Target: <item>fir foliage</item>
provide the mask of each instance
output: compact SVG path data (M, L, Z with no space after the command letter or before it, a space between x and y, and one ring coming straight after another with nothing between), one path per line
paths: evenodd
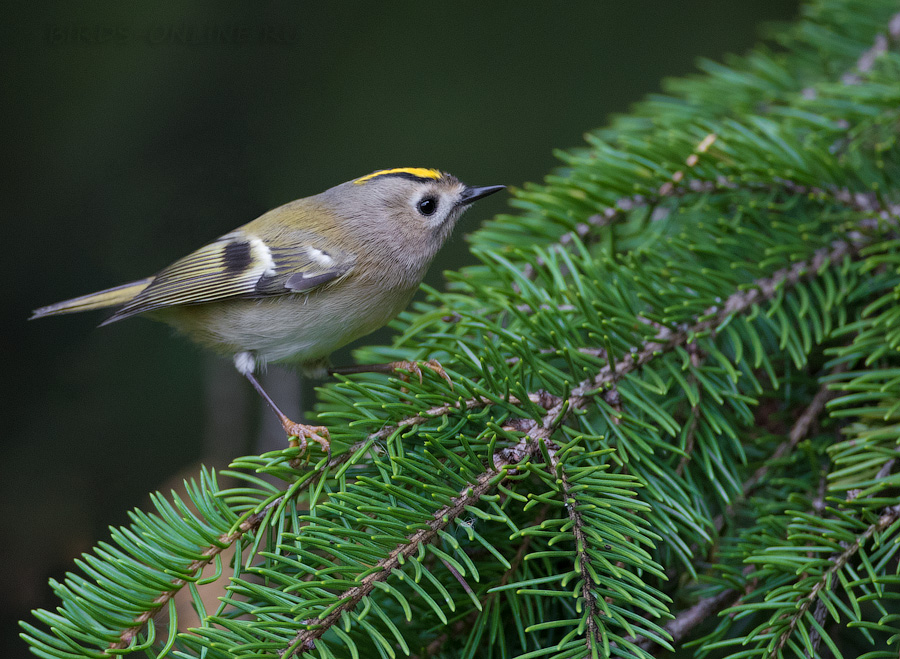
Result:
M900 232L900 15L895 1L820 0L806 7L802 19L744 58L702 63L703 75L679 81L587 138L587 147L558 154L565 167L514 195L519 212L489 222L470 239L481 264L449 275L450 285L399 318L395 344L360 351L363 360L439 359L454 385L426 370L423 382L360 374L322 387L317 417L331 428L336 453L299 471L289 467L297 449L239 459L226 474L240 484L219 490L215 473L204 472L188 488L188 501L156 495L154 513L137 512L54 587L62 602L56 612L38 611L21 634L41 657L106 657L137 652L152 657L612 657L647 658L676 650L683 657L896 657L900 643L900 464ZM202 622L197 629L180 628L173 596L185 588L192 594ZM217 610L205 610L196 588L202 579L227 579L228 591ZM237 558L228 566L221 553L233 545Z

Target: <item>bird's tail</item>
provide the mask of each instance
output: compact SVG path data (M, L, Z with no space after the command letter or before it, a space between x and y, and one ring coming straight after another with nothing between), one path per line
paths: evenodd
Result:
M79 312L118 306L131 300L148 286L152 282L153 276L145 279L133 282L90 294L63 301L34 310L29 320L55 315Z

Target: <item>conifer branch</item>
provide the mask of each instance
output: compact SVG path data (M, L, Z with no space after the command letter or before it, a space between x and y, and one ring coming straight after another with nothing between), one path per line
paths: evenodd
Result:
M500 588L507 585L520 568L532 544L533 536L526 535L520 544L510 564L509 568L505 570L497 585ZM478 615L486 610L492 601L498 597L498 592L494 591L481 600L482 604L480 611L474 612L469 616L468 620L460 621L455 625L454 633L462 633L478 622ZM443 647L451 637L449 633L442 633L427 645L423 657L437 656ZM540 526L547 517L549 510L549 504L544 504L530 526ZM417 655L412 655L409 659L423 659Z
M581 382L573 389L570 397L564 401L545 392L532 392L527 396L530 401L543 407L549 412L541 423L530 421L521 429L531 434L533 439L548 439L546 420L555 416L565 407L565 415L584 407L592 396L600 394L603 387L612 385L620 378L652 360L656 356L670 351L676 347L688 345L695 335L713 331L730 316L747 312L754 306L773 298L784 285L790 287L848 256L856 255L863 242L835 241L831 247L817 250L811 260L796 263L790 267L778 271L770 277L758 279L748 285L746 290L735 292L719 305L706 310L694 324L674 329L660 326L656 335L617 360L614 366L607 365L601 368L595 376ZM451 412L470 410L492 405L496 401L483 397L474 397L456 403L439 405L402 419L369 435L371 439L384 439L400 429L414 426ZM510 397L507 402L514 405L520 402L516 397Z
M827 402L835 397L837 393L829 389L827 384L822 384L816 394L791 427L786 440L782 442L757 470L743 484L740 500L746 499L765 477L769 470L771 463L783 457L791 452L801 440L805 438L824 409ZM719 514L714 519L714 526L717 532L721 532L726 518L733 516L735 507L738 501L733 501L726 507L725 514ZM846 366L841 364L832 369L834 373L846 370Z
M803 278L857 251L856 247L845 241L836 241L830 250L818 250L813 259L777 272L771 277L758 280L748 290L736 292L724 301L720 308L707 310L706 317L693 325L674 330L662 327L654 338L618 360L613 367L606 365L594 377L581 381L566 400L543 391L529 394L530 401L543 407L547 412L539 423L529 419L521 422L518 428L527 435L518 445L500 451L494 458L494 468L498 471L505 465L519 462L535 452L540 440L549 441L556 428L572 413L585 407L593 396L604 392L604 388L648 362L655 356L687 344L691 337L699 333L711 331L729 315L741 313L775 295L781 286L795 285ZM369 576L367 582L347 593L351 605L338 607L316 630L306 630L297 635L291 651L310 645L328 626L336 621L344 610L351 608L394 568L404 550L428 541L447 524L433 524L430 533L419 532L410 538L410 543L392 553L384 563L385 571ZM456 404L436 406L418 414L403 419L370 435L370 439L381 439L402 428L413 426L455 410L476 408L494 404L492 400L483 397L469 399ZM246 533L254 530L265 517L265 509L248 517L235 532L222 537L204 551L204 559L196 561L188 567L192 574L198 573L224 549ZM171 588L155 599L156 608L145 612L135 618L135 624L122 632L118 642L111 645L109 649L120 649L128 646L153 615L173 597L189 581L175 578ZM329 461L335 466L352 456L351 450ZM585 601L594 612L592 600L585 597ZM519 401L512 396L509 402L516 405ZM456 517L445 513L448 520Z
M575 547L576 557L576 566L580 573L581 585L581 595L585 612L586 628L585 640L587 656L592 655L604 646L600 628L596 619L603 614L597 605L596 599L592 587L594 582L588 567L591 559L588 553L590 546L590 541L584 530L584 521L578 509L579 504L572 492L570 483L564 465L560 463L555 447L548 446L547 450L550 460L551 473L559 480L563 495L565 506L569 519L572 523L571 531Z
M496 485L499 476L501 481L504 476L503 470L517 463L501 456L495 456L494 467L480 474L475 481L461 490L458 496L450 503L435 511L426 529L421 529L407 536L405 543L398 546L374 566L377 570L370 573L357 584L334 598L342 603L333 609L324 619L307 622L311 628L305 629L295 635L279 655L285 659L315 647L315 641L339 621L344 614L354 609L359 602L374 590L378 582L385 581L403 560L410 557L435 538L440 531L465 512L467 506L474 505ZM523 447L522 460L530 457L537 451L537 445Z
M877 522L870 525L842 552L831 557L832 565L822 576L812 588L809 594L803 599L791 617L787 627L779 636L772 647L772 655L776 657L788 641L799 623L811 607L816 602L820 592L829 585L833 576L842 570L848 562L874 534L882 532L900 518L900 504L884 508Z
M435 406L417 414L406 417L369 435L369 439L378 440L385 439L398 430L418 425L437 417L456 411L465 411L488 406L496 402L484 397L474 397L460 402ZM529 401L540 404L541 397L539 393L529 394ZM506 401L514 406L522 402L514 396L510 396Z
M259 510L252 513L242 520L233 531L221 535L201 552L203 558L192 561L184 570L193 577L198 577L209 564L241 538L258 530L270 511L283 503L284 495L272 500ZM191 583L196 579L176 578L170 582L170 588L153 599L154 607L146 610L134 618L134 624L120 632L118 641L109 645L108 650L120 650L128 647L144 629L149 621L185 586ZM349 460L355 452L364 446L367 442L357 442L344 453L329 459L324 467L308 478L309 485L314 485L325 473ZM304 491L297 489L297 496Z
M732 316L747 313L756 306L775 298L783 288L793 287L806 278L812 279L829 267L847 258L856 259L869 239L854 230L827 247L819 249L812 257L750 283L747 289L734 292L720 304L695 317L693 322L675 327L656 326L656 334L578 384L565 397L537 391L528 394L529 401L539 405L546 411L540 418L515 420L510 427L525 434L520 443L494 454L495 469L536 455L536 448L542 441L555 457L552 436L556 429L575 413L586 408L596 395L602 395L625 375L635 371L658 356L687 345L698 335L714 335L718 327ZM685 160L685 166L658 188L656 194L623 197L600 216L593 216L559 239L560 246L565 247L577 238L587 238L593 229L613 220L617 213L626 212L641 204L657 206L667 198L695 193L747 191L809 197L845 207L851 211L876 220L896 220L900 215L900 205L888 203L875 193L851 191L848 187L808 185L782 178L757 183L731 180L721 176L712 181L689 177L684 174L696 166L701 156L720 138L710 133ZM482 397L474 397L454 404L439 405L402 419L370 436L382 439L401 428L412 427L434 417L491 406L497 401ZM597 610L589 587L590 579L584 578L582 596L588 616L588 644L596 640L596 629L590 626ZM720 606L727 597L721 593L721 599L713 598L682 618L683 628L688 629L699 617L694 614L706 607ZM804 414L792 435L802 436L808 431L809 422ZM858 222L859 229L875 228L878 224L865 219ZM569 513L574 529L579 529L579 515L570 508ZM534 266L526 265L522 271L531 280L536 274ZM560 473L567 499L570 489L565 473ZM596 350L605 357L600 348L584 346L582 350ZM576 536L576 549L583 552L583 545ZM820 408L810 412L809 419L821 412ZM518 400L510 398L509 403L516 404ZM654 219L661 219L662 215L654 214ZM816 407L825 402L816 401Z
M698 178L685 178L684 170L679 169L652 194L636 194L620 198L612 202L602 213L593 215L559 238L555 245L561 248L571 245L576 238L586 240L594 229L607 227L637 208L654 208L661 210L660 204L667 199L679 198L694 194L705 194L731 192L742 190L770 193L783 192L792 195L828 200L844 205L850 210L889 221L900 220L900 203L885 202L876 192L852 191L846 187L805 185L785 178L775 177L774 182L734 181L720 175L714 180ZM694 167L699 161L699 156L707 151L719 137L714 133L710 133L693 149L685 161L687 168ZM523 265L522 274L532 280L538 272L531 263ZM653 213L651 221L659 221L668 215L668 211ZM860 227L869 227L871 223L861 219ZM522 311L530 311L526 304L517 308ZM537 259L538 265L544 265L542 259Z
M254 531L266 516L269 509L278 503L278 499L260 511L250 516L241 523L238 529L228 534L220 535L215 542L202 551L203 559L196 559L187 566L186 571L193 575L198 575L222 552L247 533ZM110 645L107 651L121 650L127 648L143 629L153 616L174 597L185 586L192 581L182 578L176 578L170 582L171 588L163 592L153 600L155 608L149 609L134 618L134 625L123 630L119 635L119 641Z
M858 248L845 241L835 241L830 249L824 248L817 251L811 260L797 263L789 268L780 270L770 277L757 280L747 290L734 293L719 306L708 309L704 314L705 318L690 325L676 329L662 328L654 338L618 360L614 366L604 366L596 376L583 382L573 390L572 407L579 408L585 404L585 398L596 393L600 388L612 383L650 361L657 355L687 344L696 335L713 331L730 316L749 311L753 306L772 299L783 286L793 286L803 279L848 256L857 252Z
M595 229L601 229L621 219L628 213L638 208L645 207L658 208L660 203L667 197L679 197L692 193L713 191L709 187L712 182L697 180L690 180L683 186L678 186L684 179L684 169L679 169L665 182L660 187L656 195L646 195L638 194L620 198L605 208L603 212L592 215L584 222L578 223L573 230L562 235L557 242L560 247L569 246L576 238L584 240ZM699 161L699 156L705 153L715 142L718 137L715 133L709 133L695 146L685 160L685 168L693 168ZM532 280L536 274L536 270L530 263L523 266L522 275ZM652 221L659 221L669 214L665 211L661 213L654 212L651 216ZM728 189L733 185L722 176L716 183ZM539 259L537 265L543 265Z

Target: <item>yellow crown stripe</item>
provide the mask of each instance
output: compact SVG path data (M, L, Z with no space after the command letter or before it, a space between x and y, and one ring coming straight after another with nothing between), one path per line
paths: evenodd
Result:
M439 170L424 168L396 168L394 169L380 170L354 180L354 184L362 184L374 178L381 176L395 174L408 174L419 178L430 179L437 179L441 178L442 174Z

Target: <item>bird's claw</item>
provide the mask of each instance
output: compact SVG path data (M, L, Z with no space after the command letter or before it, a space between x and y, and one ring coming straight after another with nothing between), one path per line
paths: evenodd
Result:
M423 381L423 374L419 362L405 360L390 363L393 370L404 371L408 373L401 373L400 377L404 382L409 382L409 374L416 375L421 385ZM431 370L446 381L453 390L453 382L440 363L435 359L431 359L421 364Z
M289 446L293 448L298 446L301 454L305 454L306 462L309 462L309 452L307 451L308 441L311 440L319 443L323 450L330 459L331 454L330 437L328 429L323 426L315 426L296 423L286 418L282 420L283 428L289 438ZM300 466L299 456L290 462L292 467L297 468Z

